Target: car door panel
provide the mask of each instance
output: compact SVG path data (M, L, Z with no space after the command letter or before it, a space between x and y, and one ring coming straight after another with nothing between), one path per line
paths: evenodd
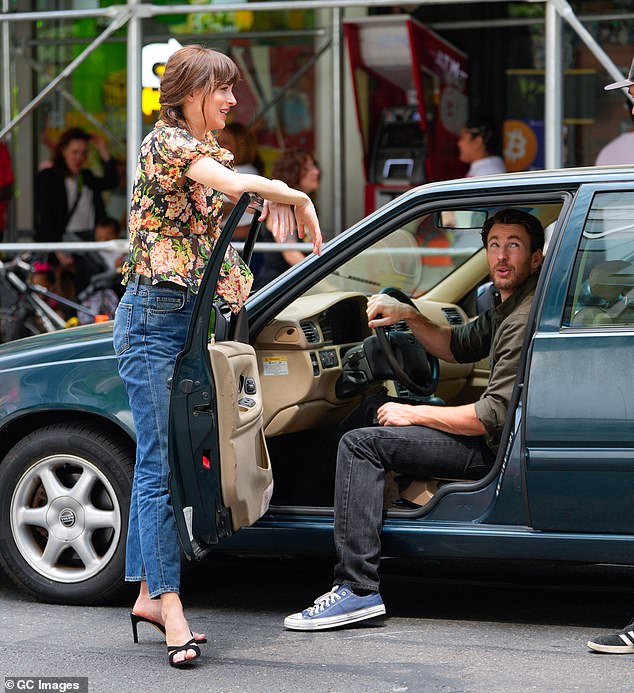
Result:
M601 188L585 186L580 189L552 265L538 325L532 341L530 370L527 385L524 430L526 475L531 524L539 530L634 534L634 517L631 511L631 499L634 492L634 436L632 422L634 391L629 385L630 375L634 369L634 326L576 325L570 304L577 300L584 285L575 273L593 252L603 262L605 252L619 252L618 234L630 233L621 221L609 228L609 217L617 208L618 199L614 198L614 210L608 199L602 209L592 209ZM605 243L605 250L596 251L597 243ZM632 191L631 204L634 209L634 195ZM634 233L630 244L634 250Z
M209 347L209 352L217 396L224 406L218 408L218 427L219 451L222 462L221 486L224 501L232 510L232 522L234 531L253 523L266 512L272 495L273 487L272 471L263 431L263 400L254 348L249 345L237 342L221 342Z
M230 536L244 525L252 524L266 511L272 492L272 473L263 432L262 395L254 349L248 344L220 339L231 333L229 322L214 303L217 283L234 228L249 203L249 196L244 194L232 211L218 240L198 291L185 348L177 358L171 385L169 436L170 490L178 532L184 552L190 558L201 558L222 539ZM258 233L255 219L250 233Z

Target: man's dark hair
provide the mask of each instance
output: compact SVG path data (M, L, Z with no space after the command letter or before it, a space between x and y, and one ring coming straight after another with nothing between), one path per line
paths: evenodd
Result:
M490 154L495 154L499 151L499 146L497 129L494 122L488 118L472 118L467 121L464 127L468 130L472 137L481 136L486 151Z
M484 223L481 235L483 244L486 249L487 241L489 233L494 224L514 224L521 225L527 232L530 238L531 246L531 253L539 250L543 250L545 239L543 226L539 220L533 215L518 209L509 208L498 211Z

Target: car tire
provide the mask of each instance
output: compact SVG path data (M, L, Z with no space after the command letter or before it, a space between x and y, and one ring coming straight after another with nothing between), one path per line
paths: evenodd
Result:
M125 544L134 463L131 448L116 442L96 426L77 424L58 424L41 428L21 439L9 452L0 464L0 564L14 583L40 600L63 604L94 604L112 602L127 589L124 582Z

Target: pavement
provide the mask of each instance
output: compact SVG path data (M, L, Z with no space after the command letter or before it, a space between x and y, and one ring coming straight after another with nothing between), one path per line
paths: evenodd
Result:
M330 587L331 564L325 560L214 557L185 571L183 593L191 626L208 634L209 643L201 646L203 658L186 670L170 669L162 641L155 629L140 624L140 644L132 644L128 602L102 607L62 606L36 603L3 580L0 585L0 686L4 677L87 677L90 692L137 692L208 691L214 693L401 693L405 692L488 693L631 691L634 686L634 655L599 655L590 653L584 644L590 636L622 627L631 613L634 590L634 569L605 566L591 568L522 563L384 561L382 594L390 616L382 623L315 633L286 631L281 624L285 615L304 607Z

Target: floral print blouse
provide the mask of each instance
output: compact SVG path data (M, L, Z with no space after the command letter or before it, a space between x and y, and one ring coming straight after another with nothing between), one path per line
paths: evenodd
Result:
M212 132L206 134L204 141L198 140L187 131L160 120L142 142L133 188L129 221L130 243L130 255L123 269L123 283L127 284L133 274L137 273L151 278L153 283L168 281L187 287L192 293L197 293L204 272L220 233L221 210L223 201L222 193L184 176L188 167L204 156L208 156L232 169L233 156L228 150L221 148ZM231 245L226 254L218 284L217 291L234 313L238 312L248 296L254 276Z

